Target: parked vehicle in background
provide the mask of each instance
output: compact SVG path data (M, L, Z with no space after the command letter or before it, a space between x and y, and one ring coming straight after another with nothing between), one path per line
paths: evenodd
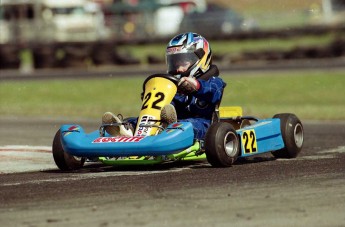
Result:
M345 0L322 0L320 8L317 4L311 9L311 12L315 12L316 15L312 18L312 23L316 24L333 25L343 25L345 22Z
M148 37L169 37L179 32L180 24L185 14L195 8L199 9L205 4L205 0L191 0L187 1L183 0L143 0L139 1L118 1L108 5L104 5L103 10L105 15L107 27L112 31L112 37L117 40L120 39L126 41L136 39L145 39Z
M145 42L149 37L157 39L167 37L179 32L180 24L185 13L189 10L189 6L196 6L203 5L206 0L192 0L188 1L174 0L161 0L153 1L149 0L133 1L111 1L107 2L91 0L3 0L0 3L0 33L0 69L20 68L21 61L20 56L22 52L31 53L34 68L70 67L81 66L88 64L100 65L109 64L129 64L139 62L124 53L119 53L116 48L119 43L138 42Z
M32 0L28 1L20 0L1 0L1 15L0 19L4 29L7 34L5 38L1 39L1 43L13 42L19 39L27 42L37 40L46 42L51 41L92 41L106 38L106 34L101 11L96 4L82 0L61 0L57 1L53 0Z
M167 37L169 36L176 35L179 31L184 17L193 11L201 11L205 10L206 4L207 6L206 0L188 0L190 1L182 0L158 0L158 2L163 5L155 12L154 25L155 34L159 36Z
M186 14L181 23L180 32L193 31L202 34L208 37L216 37L220 35L225 35L240 31L247 31L259 28L258 27L255 21L251 19L246 19L240 14L229 8L225 8L215 4L209 3L204 11L196 11Z
M81 67L97 65L117 65L140 63L127 52L126 48L119 47L124 44L136 45L166 43L165 39L170 37L174 34L190 31L201 33L209 39L249 39L277 37L288 37L304 33L309 34L316 29L318 34L322 32L329 32L335 27L339 30L343 29L344 15L344 0L321 0L307 8L299 8L297 13L291 14L291 8L287 12L270 9L270 16L264 7L256 13L245 11L247 7L238 7L244 3L221 1L226 5L234 8L226 8L219 5L207 3L212 1L199 0L55 0L0 0L0 69L15 69L52 68ZM163 61L153 56L147 56L147 63L158 63ZM256 18L260 25L260 30L257 22L242 15L250 15ZM301 15L301 22L295 23L295 17L290 15ZM336 44L341 50L342 38ZM335 55L339 56L339 48L332 48L337 50ZM31 67L21 67L23 62ZM277 24L284 24L283 29L279 29L281 25ZM287 30L285 24L291 24ZM301 28L296 27L297 23Z
M64 61L71 61L72 58L87 57L79 55L87 55L88 45L82 45L98 41L107 39L108 32L104 25L103 14L97 4L89 2L85 0L18 0L2 0L0 10L0 22L1 28L0 45L0 64L1 68L9 68L18 67L19 61L19 52L28 48L31 52L35 61L35 67L40 68L53 66L64 57L69 58Z

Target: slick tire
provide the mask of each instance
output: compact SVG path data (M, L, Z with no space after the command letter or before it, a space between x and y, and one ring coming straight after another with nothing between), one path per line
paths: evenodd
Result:
M85 162L85 158L81 158L73 156L64 151L63 147L61 143L61 132L62 131L58 130L54 138L52 148L53 157L56 164L60 170L65 171L76 170L82 168Z
M234 128L231 124L223 122L218 122L211 125L208 130L205 137L205 151L208 162L214 167L230 167L236 160L239 154L240 150L240 145L238 136Z
M296 115L288 113L284 113L280 114L277 114L272 117L275 118L279 118L280 120L280 126L283 139L285 146L285 147L279 150L275 151L272 152L273 156L277 158L295 158L300 152L303 146L304 135L304 131L303 126L301 122Z

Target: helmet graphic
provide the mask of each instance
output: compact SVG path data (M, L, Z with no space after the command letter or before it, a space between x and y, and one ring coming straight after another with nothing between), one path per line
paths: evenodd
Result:
M189 32L180 34L171 39L168 44L166 50L166 61L168 68L168 73L174 75L178 77L193 77L197 78L207 71L211 65L212 57L212 53L208 42L205 38L200 35L196 33ZM185 70L181 72L180 68L185 66Z

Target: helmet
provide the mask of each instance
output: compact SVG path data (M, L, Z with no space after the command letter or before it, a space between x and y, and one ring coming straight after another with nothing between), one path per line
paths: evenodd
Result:
M178 77L193 77L198 78L209 69L212 59L212 54L209 43L205 38L200 35L196 33L189 32L180 34L171 39L167 46L166 51L166 61L168 68L168 73L174 75ZM179 73L178 68L182 65L187 63L185 62L189 63L189 67L185 72Z

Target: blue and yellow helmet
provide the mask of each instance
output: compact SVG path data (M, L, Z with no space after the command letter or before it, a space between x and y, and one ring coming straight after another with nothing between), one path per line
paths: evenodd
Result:
M168 73L174 75L178 77L193 77L197 78L207 71L211 65L212 59L212 54L210 46L208 42L205 38L200 35L196 33L189 32L180 34L171 39L168 44L166 50L166 61L168 69ZM182 73L177 73L177 67L186 62L190 63L190 66L186 72Z

